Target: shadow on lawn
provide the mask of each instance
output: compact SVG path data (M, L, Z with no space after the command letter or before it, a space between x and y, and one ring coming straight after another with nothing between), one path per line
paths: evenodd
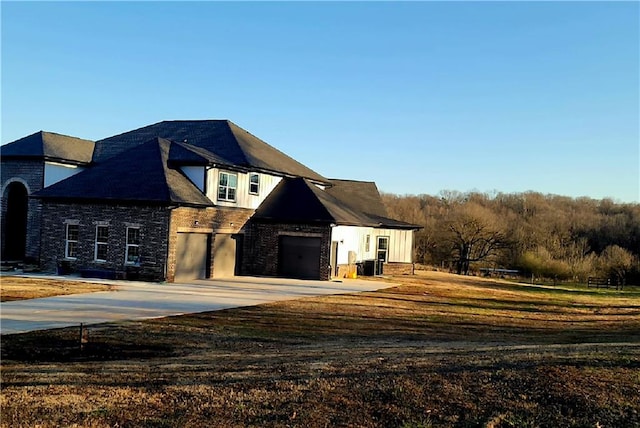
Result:
M640 287L636 286L627 286L622 290L595 288L587 288L587 284L581 285L565 285L559 282L556 286L550 285L532 284L524 282L508 281L495 281L484 279L480 279L472 277L456 276L455 278L458 284L471 286L488 289L506 291L521 292L536 294L563 294L580 295L592 297L602 296L613 297L636 297L640 296ZM426 278L418 276L422 280L415 284L427 285L431 282L441 284L446 284L446 280L438 279ZM395 278L401 281L403 278Z
M255 385L286 381L302 384L319 379L365 380L375 378L413 377L415 373L426 373L446 379L458 375L474 376L485 372L493 376L505 372L530 372L542 368L629 370L636 371L640 368L640 354L637 346L624 346L619 344L557 347L534 349L519 349L495 347L486 350L470 349L445 350L425 354L425 346L377 347L375 343L364 347L355 347L359 353L348 356L354 349L347 351L329 348L324 352L318 350L296 349L296 356L293 360L286 349L267 349L261 354L216 355L194 356L180 359L179 364L172 364L172 360L152 362L135 359L131 361L112 361L97 365L87 366L78 361L60 366L60 376L51 377L51 366L32 365L24 368L21 378L2 380L5 387L63 386L76 385L103 387L107 386L154 389L176 384L226 386L241 384ZM334 352L342 352L346 354L336 358Z

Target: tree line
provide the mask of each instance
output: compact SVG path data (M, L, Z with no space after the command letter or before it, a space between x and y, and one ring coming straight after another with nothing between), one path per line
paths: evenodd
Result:
M640 204L617 203L610 199L575 198L531 192L510 194L500 193L491 194L475 192L442 191L438 196L382 194L383 200L390 216L423 227L415 233L415 262L423 264L448 268L462 275L483 268L496 268L513 269L534 277L585 282L589 276L606 277L618 282L640 283Z

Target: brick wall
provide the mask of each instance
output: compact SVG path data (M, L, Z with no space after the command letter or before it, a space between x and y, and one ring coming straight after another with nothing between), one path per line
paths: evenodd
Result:
M199 208L181 207L171 210L171 216L169 234L169 240L167 264L167 281L173 282L175 278L177 241L179 232L206 233L212 235L211 245L213 245L215 233L245 233L247 220L253 215L254 211L250 209L215 207ZM213 265L212 248L209 248L209 259L211 264L208 271L213 275Z
M330 250L331 230L329 226L325 226L298 224L280 224L249 222L245 239L245 251L243 259L243 271L248 274L274 276L278 276L279 248L280 235L311 236L321 236L320 271L319 280L330 280Z
M383 268L383 275L414 275L414 263L407 263L391 262L389 263L384 263Z
M10 160L2 160L0 167L0 183L2 187L1 215L0 220L1 231L0 236L0 248L5 249L6 224L7 196L6 188L10 182L17 181L21 182L26 185L29 196L36 191L41 190L44 184L44 161L40 160ZM40 201L36 199L29 198L27 218L27 230L25 258L37 261L40 255L40 241L41 211L42 207Z
M41 267L46 271L55 272L59 262L64 261L76 270L85 269L94 269L114 271L122 274L128 271L145 279L162 280L165 276L165 267L168 242L169 210L164 207L66 203L44 201L42 211ZM126 240L126 231L128 226L140 226L140 244L139 251L142 260L139 267L125 264ZM76 260L65 260L66 223L79 224L78 253ZM107 261L103 262L95 261L95 242L96 228L98 224L109 226Z

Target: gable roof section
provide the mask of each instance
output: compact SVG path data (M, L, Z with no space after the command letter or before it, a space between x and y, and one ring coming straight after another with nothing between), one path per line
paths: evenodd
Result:
M301 178L292 179L286 178L281 181L260 205L252 217L254 219L283 222L304 223L330 223L334 222L334 218L324 205L317 197L311 187L317 187Z
M301 223L318 223L357 226L397 228L404 229L416 229L420 227L374 214L365 213L366 206L358 206L359 202L357 198L345 204L343 197L349 193L341 194L341 198L337 198L335 189L331 192L320 189L308 180L300 178L284 178L258 208L252 218L265 221ZM372 186L377 190L374 183L359 182L371 192ZM335 180L337 187L341 184L339 180ZM376 198L380 199L379 193Z
M87 164L91 162L95 143L91 141L69 136L44 131L40 131L0 147L0 156L3 158L29 158L40 159L77 164Z
M38 198L49 199L117 201L122 202L142 202L166 205L175 204L205 206L212 205L211 201L189 180L178 171L167 166L167 162L172 144L169 140L155 138L135 147L75 175L52 185L34 194Z
M178 165L199 165L206 166L212 164L221 164L225 162L225 160L213 154L206 150L187 143L180 143L172 142L169 154L169 162Z
M279 173L286 176L297 176L307 178L317 182L327 182L327 179L261 140L228 120L191 120L189 121L164 121L111 137L96 142L96 148L93 158L94 162L102 162L130 148L141 144L149 139L159 137L178 143L185 143L208 152L208 156L201 152L197 153L202 157L210 157L212 164L258 169ZM175 161L180 160L177 155Z
M325 191L342 203L367 214L382 217L387 217L387 212L385 206L381 198L377 187L374 182L370 182L350 180L330 179L331 186Z

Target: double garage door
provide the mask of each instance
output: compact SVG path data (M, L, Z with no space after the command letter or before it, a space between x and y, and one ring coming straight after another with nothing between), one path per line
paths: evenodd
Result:
M281 236L279 242L278 274L284 277L306 279L320 279L321 237ZM210 261L211 235L199 233L178 233L176 253L176 263L175 278L177 282L210 277ZM211 255L213 259L213 277L219 278L226 277L231 277L238 273L237 269L240 264L242 256L242 244L241 235L221 234L215 234Z
M320 279L320 269L321 237L280 236L279 245L279 274L284 277L306 279Z
M209 248L211 247L211 235L200 233L178 233L176 252L176 268L175 277L177 282L195 279L203 279L210 276L209 268L210 264ZM242 246L241 235L221 234L216 234L213 243L213 276L217 278L234 276L240 259L238 253Z

